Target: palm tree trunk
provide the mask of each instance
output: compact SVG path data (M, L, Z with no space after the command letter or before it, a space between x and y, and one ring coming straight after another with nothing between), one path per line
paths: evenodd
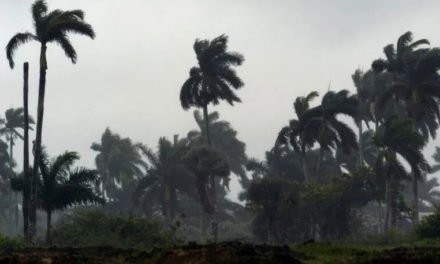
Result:
M412 219L413 227L415 227L419 222L419 203L418 184L418 180L414 173L413 174L413 182L412 180L413 186L413 212Z
M321 147L320 147L318 151L318 157L316 171L316 177L315 177L318 181L320 178L320 170L321 164L323 157L323 151Z
M209 119L208 110L208 106L207 104L203 106L203 112L205 124L206 133L205 135L208 147L211 147L211 140L210 136Z
M24 237L27 243L29 243L29 205L30 193L29 193L31 182L30 184L29 165L29 124L28 101L29 65L26 61L24 64L24 75L23 98L24 120L24 137L23 166L24 178L25 184L23 192L23 225Z
M47 48L45 44L41 44L40 65L40 76L39 85L38 106L36 130L35 151L34 156L33 171L32 176L31 197L29 221L29 226L30 242L34 243L35 238L36 234L37 210L37 182L39 169L39 162L41 154L43 121L44 111L45 88L46 82L46 74L47 70L46 53Z
M303 151L303 153L301 155L302 165L304 177L304 181L307 182L309 179L309 175L308 171L307 162L305 154L305 151Z
M385 204L386 202L385 212L384 231L384 232L388 232L389 228L390 218L390 209L391 205L390 200L391 202L390 195L390 191L389 189L390 185L388 177L386 177L385 182Z
M46 243L47 245L51 245L51 224L52 216L52 212L51 210L47 210L47 220L46 237Z
M362 136L363 132L363 126L362 121L359 121L358 124L358 132L359 136L358 143L359 158L358 163L358 168L361 168L363 164L364 159L363 154L363 140Z
M214 179L215 175L212 175L210 178L212 190L213 212L212 229L212 233L214 237L214 243L218 242L217 241L218 233L217 214L216 193L216 188L215 184L216 184ZM210 132L209 123L208 106L206 103L203 107L203 111L205 124L206 128L206 138L208 147L211 147L211 143Z
M18 195L16 191L14 194L15 197L14 202L14 224L15 222L14 231L15 236L18 232L19 211L18 204ZM14 140L13 138L14 132L11 128L10 133L10 146L9 165L12 173L13 169L13 152Z

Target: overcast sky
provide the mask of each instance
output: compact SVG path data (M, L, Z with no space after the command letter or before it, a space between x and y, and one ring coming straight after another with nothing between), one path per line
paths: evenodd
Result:
M68 149L80 152L82 165L93 166L95 154L90 148L92 142L99 141L105 127L155 148L159 136L184 135L196 126L191 112L182 110L179 100L180 87L188 76L189 69L197 63L192 48L195 38L212 38L224 33L230 37L229 49L243 54L247 60L237 71L246 84L238 93L244 103L231 107L225 103L215 107L222 119L228 120L239 133L238 137L246 143L248 156L262 158L266 150L270 148L279 129L293 117L292 101L314 89L324 94L331 82L331 89L354 89L350 76L356 68L369 69L371 61L382 55L382 48L407 30L412 30L416 38L428 38L434 46L440 46L440 0L372 0L366 1L350 0L304 1L284 0L155 0L49 0L49 9L83 9L86 13L86 21L92 24L97 34L96 40L74 36L72 40L79 56L78 63L73 66L57 45L49 45L47 86L43 141L52 156ZM22 62L30 61L31 114L36 115L39 48L35 43L21 47L16 54L16 68L10 71L4 52L0 53L0 113L10 107L22 106ZM0 47L5 47L9 39L17 32L33 30L30 11L32 0L0 0ZM427 148L427 155L432 155L433 144Z

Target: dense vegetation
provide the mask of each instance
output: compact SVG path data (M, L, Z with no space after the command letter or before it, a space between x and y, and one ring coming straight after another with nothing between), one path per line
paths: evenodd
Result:
M29 163L29 145L28 130L33 128L34 120L28 113L27 90L28 74L25 65L23 107L8 109L0 123L0 181L2 232L12 237L22 237L28 245L41 244L63 246L109 246L150 250L156 247L166 248L187 241L212 242L237 240L255 243L288 244L316 241L344 243L348 241L363 244L396 244L395 238L414 244L416 240L440 238L440 195L437 179L428 175L440 170L440 147L433 155L436 164L428 164L423 150L428 142L436 137L440 122L440 48L431 47L426 39L414 40L411 31L401 35L395 43L384 47L384 57L374 60L367 71L355 70L352 76L355 93L344 90L330 90L321 96L315 91L293 99L292 117L273 139L274 144L265 154L264 161L247 157L245 143L239 139L237 131L215 111L208 109L225 101L231 105L242 102L236 92L245 85L235 69L244 63L244 55L229 50L227 35L221 35L211 40L197 39L193 47L199 65L190 69L188 80L183 80L179 98L183 109L201 108L194 111L195 128L182 137L160 138L156 147L133 141L106 127L99 141L90 144L96 155L96 168L72 168L80 154L68 151L51 159L44 149L43 124L47 63L46 53L49 43L58 43L72 63L76 63L77 53L67 37L70 32L94 38L95 34L81 10L49 11L45 0L36 0L32 7L35 33L19 33L12 37L6 49L6 56L13 69L15 51L21 45L33 40L41 43L40 77L33 167ZM240 197L241 203L227 199L231 177L238 177L242 190ZM13 153L16 140L24 140L24 166L15 162ZM317 244L293 248L302 259ZM364 254L366 263L371 260L368 249L353 249L346 256ZM19 248L22 241L13 239L4 243ZM47 225L40 224L44 213ZM421 214L429 214L420 224ZM42 232L47 234L43 243Z

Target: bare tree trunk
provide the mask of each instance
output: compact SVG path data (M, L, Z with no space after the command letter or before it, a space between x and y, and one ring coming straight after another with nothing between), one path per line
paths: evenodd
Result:
M30 242L33 243L35 242L36 233L37 215L37 180L39 176L39 161L41 156L42 138L43 119L44 113L45 85L46 87L46 75L47 69L46 52L47 48L45 44L41 44L40 67L39 93L38 98L38 107L36 131L35 149L33 166L31 196L30 210L29 221L29 226Z
M29 207L30 189L31 182L30 184L29 165L29 124L28 101L29 65L26 61L24 64L24 75L23 98L24 120L24 137L23 166L24 179L25 185L23 191L23 230L25 239L28 244L29 242Z

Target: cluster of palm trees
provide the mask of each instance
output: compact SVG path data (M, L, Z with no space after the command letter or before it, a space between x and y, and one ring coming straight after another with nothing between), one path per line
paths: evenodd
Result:
M297 117L280 131L273 150L282 156L282 148L289 147L301 156L304 181L319 181L320 167L325 152L335 151L337 158L347 157L349 153L355 154L357 166L350 166L352 171L367 165L374 168L377 176L385 179L384 195L386 202L385 230L396 227L398 215L397 202L400 195L400 181L411 178L413 183L412 222L417 225L419 216L418 182L425 180L430 168L422 152L425 145L430 138L435 138L440 119L439 97L440 93L440 49L429 47L429 42L425 39L413 41L411 31L400 36L395 46L391 44L384 48L386 59L375 60L372 64L372 69L364 73L358 69L352 76L358 94L351 95L344 90L337 92L329 91L322 98L321 104L310 108L310 103L318 94L313 92L304 97L298 97L293 104ZM311 172L305 157L317 145L318 156L315 172ZM337 119L341 114L352 118L358 128L358 140L352 128L343 121ZM374 123L374 130L363 131L364 123L369 129Z

